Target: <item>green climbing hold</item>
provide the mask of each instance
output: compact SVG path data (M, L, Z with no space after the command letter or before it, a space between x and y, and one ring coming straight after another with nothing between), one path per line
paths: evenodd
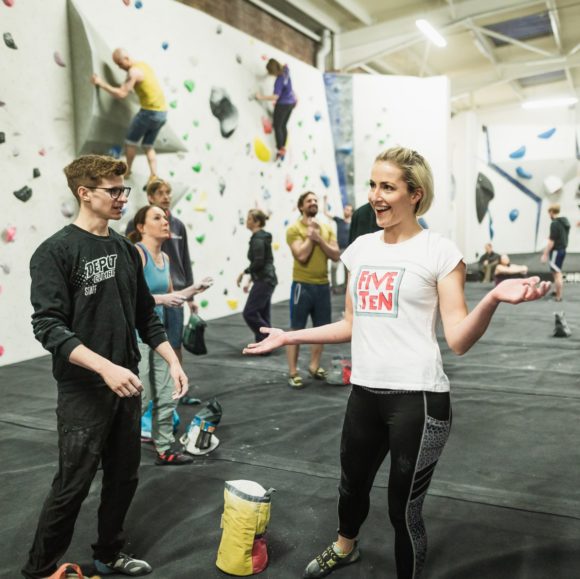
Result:
M185 198L186 198L187 201L191 201L193 196L192 193L188 193Z
M202 167L201 163L197 163L196 165L192 166L193 171L197 173L199 173L201 171Z
M174 109L177 108L177 101L171 101L169 104L170 107Z
M193 122L193 126L196 127L200 126L199 125L199 121L198 120L194 120Z
M195 84L193 80L185 80L184 83L184 85L188 92L192 93L195 87Z
M215 217L211 214L208 214L208 218L210 222L213 222L214 218Z
M203 243L205 239L205 234L202 234L195 237L196 241L200 244L204 244Z
M206 308L207 307L209 302L208 301L204 299L205 300L201 300L200 305L202 308Z
M182 138L185 141L187 141L189 137L189 133L188 135L187 133L183 135Z

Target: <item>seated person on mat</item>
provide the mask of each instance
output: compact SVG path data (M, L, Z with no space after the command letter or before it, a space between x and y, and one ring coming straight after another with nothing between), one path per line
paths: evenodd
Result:
M496 285L507 279L526 276L528 272L528 266L512 264L508 255L506 254L502 254L498 264L495 269L494 281Z

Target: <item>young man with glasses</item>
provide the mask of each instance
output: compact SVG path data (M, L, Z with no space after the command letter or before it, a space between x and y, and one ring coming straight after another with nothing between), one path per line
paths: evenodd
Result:
M123 524L137 486L140 457L141 382L137 375L139 354L136 334L167 361L175 385L174 398L187 393L188 381L154 310L155 305L144 278L141 260L134 245L108 227L108 221L120 219L130 191L122 181L128 166L123 162L106 156L87 155L73 161L64 171L70 188L80 205L78 218L41 244L31 259L31 299L34 310L32 321L35 336L53 356L53 372L58 388L57 410L59 467L41 512L35 538L22 574L31 579L46 577L54 573L72 538L76 518L100 464L103 471L101 501L98 513L98 538L92 549L98 574L118 573L133 576L149 574L152 569L146 562L132 558L121 551L125 542Z

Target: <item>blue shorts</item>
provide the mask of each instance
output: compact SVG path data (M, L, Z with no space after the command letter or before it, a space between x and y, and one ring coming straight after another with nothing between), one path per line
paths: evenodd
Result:
M164 307L164 316L165 328L170 345L175 349L181 348L182 344L184 327L184 312L183 307Z
M167 111L156 111L140 109L131 122L124 142L129 145L138 146L141 141L144 148L151 148L153 145L161 129L166 122L167 118Z
M551 250L550 255L549 265L552 272L561 272L565 256L566 256L566 249L559 249L557 250Z
M329 284L318 285L299 282L293 282L291 288L290 311L290 323L292 329L302 329L306 327L307 321L309 316L311 317L313 328L331 323L331 297Z

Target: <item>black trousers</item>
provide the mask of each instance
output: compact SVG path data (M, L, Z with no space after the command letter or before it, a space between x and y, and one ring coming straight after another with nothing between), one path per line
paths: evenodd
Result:
M341 444L341 478L339 488L339 534L352 540L357 537L360 529L368 514L370 505L369 495L377 472L388 452L392 453L388 485L389 517L395 532L395 554L398 579L419 579L424 566L427 548L427 537L422 517L422 507L433 472L448 437L451 423L451 410L449 393L414 392L410 393L378 393L354 385L346 409Z
M57 563L64 555L72 539L75 523L83 501L87 495L100 462L103 470L101 501L98 513L98 540L93 546L94 558L106 562L114 558L124 545L123 523L138 484L138 470L140 459L140 420L141 416L140 397L120 398L107 387L86 389L73 392L59 392L57 406L59 457L58 470L47 498L42 509L29 559L22 571L24 576L33 579L50 575L57 569Z
M243 311L243 316L246 323L254 333L256 342L263 340L267 336L259 331L260 327L271 327L271 299L274 289L272 285L263 281L256 280L251 287L246 304Z
M274 108L273 119L273 125L277 150L279 150L285 147L288 135L287 126L290 116L295 105L293 104L276 104Z

